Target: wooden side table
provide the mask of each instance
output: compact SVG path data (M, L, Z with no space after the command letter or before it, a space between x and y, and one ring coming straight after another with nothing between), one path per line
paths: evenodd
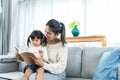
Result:
M105 36L97 35L95 36L88 36L74 37L67 37L66 40L68 42L101 42L102 47L106 47L106 37Z

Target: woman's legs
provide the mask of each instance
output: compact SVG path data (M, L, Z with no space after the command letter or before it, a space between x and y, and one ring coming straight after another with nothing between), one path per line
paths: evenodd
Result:
M29 68L27 68L24 74L23 79L24 80L29 80L29 76L32 74L32 70Z
M43 80L44 76L44 69L42 68L38 68L36 78L36 80Z
M44 80L66 80L66 75L65 71L59 74L53 74L48 72L44 72ZM34 73L30 75L29 80L36 80L36 73Z

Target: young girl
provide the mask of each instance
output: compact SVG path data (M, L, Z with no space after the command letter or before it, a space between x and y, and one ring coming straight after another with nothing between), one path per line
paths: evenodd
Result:
M28 51L32 53L34 53L34 55L38 58L43 58L43 60L47 62L48 60L47 52L45 47L43 46L46 46L47 42L46 38L42 32L38 30L34 30L29 36L27 41L27 45L29 48L29 50ZM36 79L37 80L43 80L44 69L40 66L37 65L39 64L34 64L30 65L26 65L24 69L24 73L23 80L29 80L29 76L33 73L37 72ZM21 56L17 54L16 57L21 60L24 60L20 57ZM44 51L44 55L43 53Z

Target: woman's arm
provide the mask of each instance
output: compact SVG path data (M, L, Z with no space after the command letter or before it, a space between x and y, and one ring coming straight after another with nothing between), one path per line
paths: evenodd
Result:
M67 47L64 47L59 50L59 54L57 56L57 62L53 62L55 63L49 61L48 63L43 61L41 58L33 58L32 56L33 61L34 59L35 64L39 66L44 68L44 69L49 71L54 74L57 74L63 72L65 70L67 63L67 55L68 57Z
M57 74L63 72L65 70L67 63L67 55L68 57L67 51L67 47L64 47L59 50L59 54L57 56L57 62L54 63L50 62L52 63L48 63L44 62L44 64L43 68L49 71L54 74Z

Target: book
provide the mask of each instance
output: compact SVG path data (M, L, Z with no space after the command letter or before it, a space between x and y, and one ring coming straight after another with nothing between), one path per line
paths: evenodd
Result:
M24 51L26 52L19 52L19 49L15 47L16 51L16 53L18 53L27 64L30 65L35 64L32 58L30 57L36 58L34 54L30 52Z

